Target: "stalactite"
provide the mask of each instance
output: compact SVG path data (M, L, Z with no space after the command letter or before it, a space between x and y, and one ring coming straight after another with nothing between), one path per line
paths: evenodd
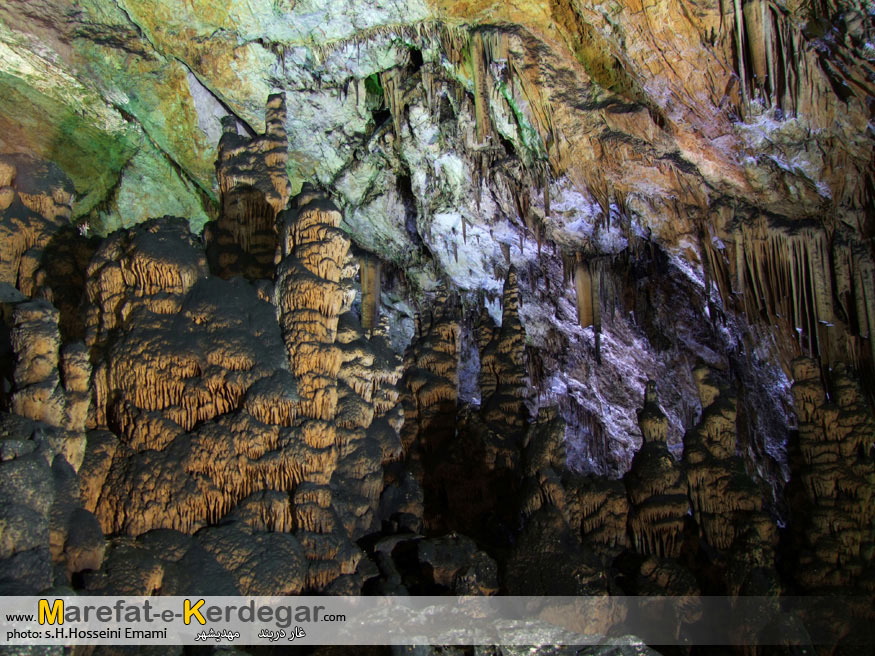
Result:
M488 99L489 95L486 87L488 73L485 58L483 38L478 30L473 35L470 42L471 57L473 73L476 134L478 143L485 143L490 132L491 121L489 116Z
M381 286L381 263L374 255L364 255L361 260L362 320L362 325L366 332L371 333L377 325L379 313Z
M401 124L404 111L406 107L403 98L401 88L401 82L398 71L394 70L380 72L380 78L381 84L384 90L384 96L392 118L396 146L400 144L401 134Z
M875 268L865 248L850 245L846 234L833 234L809 225L790 232L784 227L769 224L764 218L752 223L743 224L734 232L732 250L725 254L706 242L704 248L707 265L716 282L724 305L731 306L739 294L746 313L753 319L762 321L781 334L782 361L787 370L791 360L801 354L820 357L825 366L839 361L860 365L873 359L861 357L864 344L873 349L873 340L869 339L871 298L875 288L871 273ZM727 282L733 280L731 290Z
M579 323L583 328L593 325L593 283L589 263L584 261L582 255L578 254L574 270L574 280L576 292L578 316Z

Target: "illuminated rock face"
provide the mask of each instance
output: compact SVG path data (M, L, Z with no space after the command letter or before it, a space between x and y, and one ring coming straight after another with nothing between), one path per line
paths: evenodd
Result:
M279 94L268 97L265 119L266 132L250 139L238 134L237 120L231 115L223 118L223 135L219 142L217 173L221 198L220 218L207 226L206 238L211 270L217 275L226 278L236 275L243 275L250 279L273 278L275 261L277 254L277 215L286 207L290 194L290 185L286 171L288 156L288 143L285 126L286 120L285 96Z
M439 294L433 314L417 317L416 330L411 348L407 355L406 372L403 383L408 391L405 427L402 437L405 450L409 450L419 436L422 448L429 449L441 444L453 435L457 401L458 371L458 356L457 347L459 335L458 319L454 317L455 303L444 294Z
M643 555L652 555L664 558L675 558L680 554L685 518L689 509L689 502L682 470L669 451L666 443L662 440L664 419L656 397L655 386L650 380L645 395L645 407L639 415L644 443L633 459L631 469L624 479L630 503L629 527L635 549Z
M843 59L842 81L828 71L840 31L819 37L801 31L801 13L754 2L684 13L678 3L614 4L610 23L595 7L435 2L415 9L418 22L439 6L446 21L408 25L393 10L368 24L365 37L326 21L327 47L290 19L301 11L274 3L252 24L251 8L232 1L233 26L202 1L186 5L192 32L171 43L175 17L158 29L153 8L128 0L108 46L142 59L130 82L113 92L136 153L118 176L117 189L81 229L110 225L146 161L157 157L213 220L201 238L190 231L196 216L142 220L144 208L105 239L87 239L72 223L74 188L53 166L24 156L0 156L0 299L4 328L0 431L0 587L7 591L46 589L57 575L91 592L264 594L402 592L581 594L777 594L789 589L872 592L872 416L870 400L855 384L871 373L875 298L870 248L871 152L859 77ZM112 123L84 88L74 87L87 106L70 124ZM862 34L848 8L844 46L859 62ZM5 55L22 47L7 43L7 12L0 12L0 48ZM193 121L218 149L217 163L200 136L190 138ZM0 94L0 127L9 126L6 95ZM76 20L87 24L97 1L84 4ZM175 105L143 110L145 96ZM336 14L362 18L353 0ZM23 144L47 149L34 130ZM78 22L74 46L91 40Z
M334 505L348 533L355 539L380 528L377 519L380 497L384 487L383 466L400 458L402 449L399 433L404 421L397 385L402 375L402 359L390 349L385 336L385 321L368 340L354 314L349 311L341 316L337 339L343 362L338 373L338 407L335 419L340 447L337 468L333 473L331 483Z

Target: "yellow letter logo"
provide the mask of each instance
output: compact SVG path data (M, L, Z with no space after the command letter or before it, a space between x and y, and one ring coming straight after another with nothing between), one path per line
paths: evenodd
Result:
M40 625L49 624L63 624L64 619L63 614L64 604L62 599L56 599L50 608L48 600L40 598L38 607L39 613L39 617L38 621Z
M206 622L199 610L204 604L206 600L200 599L192 608L190 600L186 599L184 602L184 624L189 625L193 615L201 625L204 625Z

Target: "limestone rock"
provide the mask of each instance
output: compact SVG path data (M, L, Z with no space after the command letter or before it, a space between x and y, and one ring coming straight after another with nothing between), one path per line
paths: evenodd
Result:
M207 225L205 232L210 268L215 274L226 278L236 275L243 275L250 279L273 278L275 258L277 254L277 215L286 207L291 191L286 169L288 157L288 144L285 126L286 110L284 94L276 94L268 98L265 120L266 133L249 139L237 133L237 119L233 116L223 117L223 135L219 142L217 174L221 196L221 213L217 221Z
M791 506L801 549L798 556L799 582L808 590L850 587L871 582L871 545L874 541L872 492L875 473L872 457L873 437L875 430L871 413L865 410L858 387L842 367L838 367L829 375L830 394L824 389L816 362L805 357L794 361L794 384L792 389L799 421L798 437L792 453Z
M642 420L642 434L652 437L653 441L645 441L633 459L631 469L624 478L630 505L629 526L635 548L639 553L673 559L679 555L683 542L682 537L684 523L689 507L683 470L670 453L667 444L659 439L661 423L658 418L660 414L654 392L649 388L645 398L645 409L639 416Z
M85 575L85 586L89 594L118 595L236 595L241 593L232 574L221 566L213 556L195 538L172 530L160 529L147 532L137 538L123 537L113 539L107 551L106 559L100 570Z
M0 463L0 505L3 517L3 558L0 564L0 585L6 594L36 594L52 585L52 555L49 548L49 511L54 500L54 487L50 467L42 456L32 453Z
M0 281L15 286L27 296L32 296L36 290L37 284L35 277L45 250L65 224L69 225L72 214L73 186L69 179L56 164L25 155L0 154L0 252Z
M458 357L457 348L459 332L458 319L454 316L455 302L443 293L439 293L435 300L432 314L418 316L415 337L407 354L406 373L402 383L409 391L409 397L405 402L405 424L408 428L402 432L402 440L405 450L409 450L418 435L422 435L422 447L427 450L435 448L451 437L453 423L455 419L458 381Z
M559 510L552 506L545 506L529 518L517 543L508 558L505 582L508 593L514 595L593 595L605 594L607 583L598 560L582 550L575 532L567 523Z
M430 570L430 574L435 584L449 590L458 595L489 595L498 593L498 572L496 563L485 552L478 550L476 545L471 539L461 535L451 534L446 536L418 541L417 546L418 561Z

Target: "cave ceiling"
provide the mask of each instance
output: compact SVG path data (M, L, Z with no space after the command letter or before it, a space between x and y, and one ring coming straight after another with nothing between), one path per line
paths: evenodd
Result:
M0 6L0 383L3 490L17 538L3 544L4 567L31 551L42 585L11 589L43 590L60 564L89 591L145 590L162 575L168 590L185 590L185 558L222 573L216 589L242 592L361 591L368 580L393 594L402 577L364 536L422 532L407 548L448 588L468 593L555 591L545 571L576 594L603 593L614 562L623 565L629 590L699 593L718 578L721 591L872 590L875 327L875 6L859 0L225 0L5 0ZM112 568L135 560L138 578L127 587ZM453 577L473 571L470 590Z

